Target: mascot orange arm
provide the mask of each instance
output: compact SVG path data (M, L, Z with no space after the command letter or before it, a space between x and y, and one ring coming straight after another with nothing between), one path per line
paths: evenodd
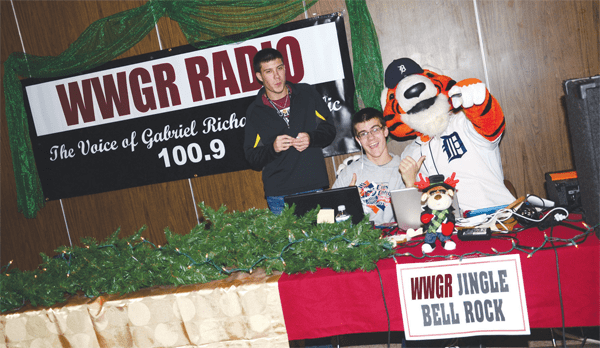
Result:
M490 93L480 80L473 78L459 81L456 86L463 87L481 84L481 88L485 88L485 100L479 105L475 105L463 109L466 116L472 123L479 134L490 141L493 141L500 137L504 131L505 127L505 119L501 108L498 102Z

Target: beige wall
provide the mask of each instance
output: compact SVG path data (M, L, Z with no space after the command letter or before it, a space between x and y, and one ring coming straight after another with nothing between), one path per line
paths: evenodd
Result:
M507 130L501 145L505 175L515 186L519 195L530 193L545 196L543 173L573 168L566 117L561 101L563 80L600 74L600 0L567 1L451 0L441 1L367 0L380 42L384 67L394 59L409 56L421 64L435 67L457 80L473 76L487 82L491 91L498 99L506 115ZM1 265L13 259L15 266L23 270L35 268L41 261L40 251L50 255L60 245L78 244L81 237L93 237L101 241L120 227L122 235L129 235L143 226L149 226L143 236L159 245L165 243L164 228L168 227L175 233L188 233L197 222L194 200L217 208L223 203L231 210L244 210L250 207L266 208L259 173L251 170L153 185L93 195L48 202L35 219L25 219L16 209L16 192L4 107L1 109ZM1 1L1 60L3 64L12 52L22 52L19 28L26 53L44 56L61 54L93 21L142 5L145 1L14 1ZM157 24L164 49L187 44L176 23L164 18ZM305 14L310 17L346 10L343 0L321 0ZM154 31L122 57L132 56L159 50L158 36ZM334 168L346 155L328 160L330 182L334 180ZM399 154L404 144L392 143L392 149ZM3 88L1 100L4 106Z

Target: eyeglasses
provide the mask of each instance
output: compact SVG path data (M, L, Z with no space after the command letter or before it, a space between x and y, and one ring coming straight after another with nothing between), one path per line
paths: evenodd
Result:
M370 131L363 131L359 133L358 133L357 137L362 140L363 139L365 139L368 135L369 133L374 136L378 135L382 130L384 128L379 126L373 126Z
M447 190L445 189L440 188L440 189L435 190L431 190L428 192L429 196L434 196L432 195L438 194L438 193L443 195L446 194Z

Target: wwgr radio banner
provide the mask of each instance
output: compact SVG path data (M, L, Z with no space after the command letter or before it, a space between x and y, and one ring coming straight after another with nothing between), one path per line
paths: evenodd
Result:
M406 338L412 340L438 339L482 335L530 335L529 323L519 255L504 255L491 257L412 264L397 264L397 275L404 327Z
M238 43L198 50L189 45L111 62L97 69L73 76L56 79L29 79L23 81L30 126L30 135L37 167L45 196L50 200L97 193L137 186L248 169L243 150L245 112L261 87L252 69L252 58L261 48L272 47L282 52L287 69L287 80L294 83L307 83L315 86L332 112L339 133L332 144L323 150L325 157L358 151L350 131L350 119L353 112L354 85L342 16L331 15L286 24L256 38Z

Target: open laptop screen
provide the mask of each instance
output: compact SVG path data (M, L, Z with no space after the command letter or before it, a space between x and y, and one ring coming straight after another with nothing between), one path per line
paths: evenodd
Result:
M420 215L423 210L421 204L421 197L422 193L416 188L405 188L391 191L391 198L395 216L399 228L403 230L408 230L409 228L416 229L421 228ZM452 205L454 208L454 214L457 219L462 217L458 202L457 194L455 194Z

